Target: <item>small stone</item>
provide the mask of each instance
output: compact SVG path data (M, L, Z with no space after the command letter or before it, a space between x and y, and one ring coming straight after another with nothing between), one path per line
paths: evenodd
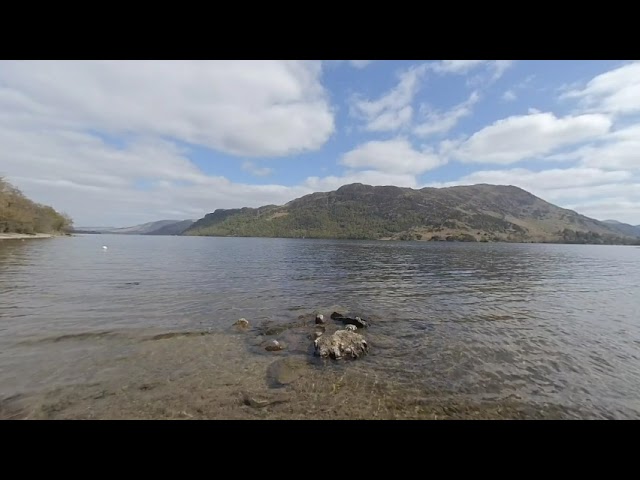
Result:
M253 395L247 392L242 392L242 404L255 408L263 408L268 406L286 402L289 401L289 398L284 396L279 396L279 398L273 398L268 400L260 399Z
M356 331L357 329L356 325L348 324L345 326L345 330L352 331Z
M251 396L248 393L244 392L242 393L243 399L243 403L248 406L250 406L254 408L263 408L269 405L270 403L269 401L263 400L259 400Z
M325 322L324 317L322 314L318 314L317 316L316 314L315 323L318 324L324 324Z

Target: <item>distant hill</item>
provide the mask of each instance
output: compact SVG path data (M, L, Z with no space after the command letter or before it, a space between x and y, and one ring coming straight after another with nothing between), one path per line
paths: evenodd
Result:
M193 224L193 220L159 220L161 221L151 222L135 226L119 228L103 227L81 227L75 230L74 233L99 233L137 235L179 235L186 229Z
M144 233L147 235L180 235L195 222L192 220L184 220L182 221L178 221L174 223L164 225L157 229Z
M82 234L100 234L104 232L102 231L93 229L83 228L74 228L71 233Z
M553 205L516 186L481 185L415 189L387 186L372 186L360 184L344 185L335 191L314 193L294 200L283 206L270 205L258 208L219 209L199 220L184 231L185 235L283 237L407 240L490 241L577 243L640 243L640 238L622 232L611 225Z
M604 223L608 224L612 228L620 233L624 235L640 236L640 225L636 226L631 225L614 220L605 220Z

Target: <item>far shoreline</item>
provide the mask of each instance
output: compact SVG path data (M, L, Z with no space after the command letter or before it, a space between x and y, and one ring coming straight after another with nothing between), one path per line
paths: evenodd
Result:
M66 236L68 235L64 234L46 234L42 233L32 234L10 233L0 233L0 240L8 240L17 239L15 240L24 239L35 239L50 238Z

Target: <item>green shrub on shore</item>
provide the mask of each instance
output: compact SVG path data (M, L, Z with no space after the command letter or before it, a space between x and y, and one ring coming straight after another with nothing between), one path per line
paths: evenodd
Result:
M71 229L73 222L68 215L58 212L49 206L38 204L29 199L18 189L0 177L0 233L17 233L26 234L45 233L49 234L66 233Z

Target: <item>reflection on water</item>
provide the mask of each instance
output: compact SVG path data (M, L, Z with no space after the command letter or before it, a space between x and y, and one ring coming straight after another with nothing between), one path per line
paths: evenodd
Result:
M0 418L26 418L640 418L640 248L575 245L410 243L267 239L87 235L70 238L0 242ZM371 319L371 327L365 332L372 354L356 362L322 364L311 357L313 312L328 314L341 307ZM275 337L288 346L283 352L265 352L263 343ZM249 319L252 328L243 334L230 327L240 316Z

